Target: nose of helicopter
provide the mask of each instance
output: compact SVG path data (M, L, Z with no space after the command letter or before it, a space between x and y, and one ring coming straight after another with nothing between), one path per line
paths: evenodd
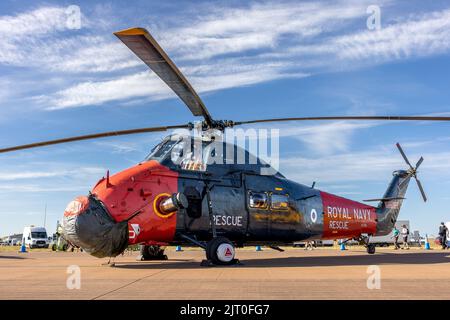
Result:
M123 252L128 243L128 229L126 221L116 223L111 217L104 205L94 195L88 196L81 196L70 202L65 210L63 220L63 227L64 237L71 243L81 248L92 255L100 258L107 257L113 257Z

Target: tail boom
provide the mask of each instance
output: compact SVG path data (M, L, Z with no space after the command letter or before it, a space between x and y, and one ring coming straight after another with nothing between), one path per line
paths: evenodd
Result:
M401 208L411 177L408 171L402 170L393 172L393 177L387 189L376 210L377 216L377 230L376 235L385 235L389 234L394 226Z

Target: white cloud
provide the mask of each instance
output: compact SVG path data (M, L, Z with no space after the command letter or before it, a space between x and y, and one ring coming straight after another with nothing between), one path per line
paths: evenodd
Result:
M14 165L12 161L11 163L5 163L0 174L0 186L1 194L17 193L21 193L24 198L29 199L33 197L35 193L57 193L55 192L85 193L90 189L99 178L105 175L107 169L96 166L82 166L73 163L63 162L65 163L53 162L31 162L26 165ZM36 168L31 171L30 168Z
M232 65L226 70L220 70L220 65L219 70L213 65L209 65L207 70L202 74L191 77L193 83L199 92L206 92L237 87L253 85L259 83L271 81L286 78L301 78L309 76L309 74L298 72L288 72L289 64L285 63L269 63L265 64L246 65Z
M401 19L390 24L383 25L381 29L373 31L365 28L361 31L332 35L309 44L301 44L289 47L285 51L278 53L266 53L264 57L284 59L296 57L304 62L304 66L308 69L331 69L355 67L411 58L415 58L439 54L448 52L450 48L450 9L428 13L414 15L405 19Z
M55 40L57 34L68 30L67 22L68 16L64 7L43 7L35 10L19 14L15 16L0 16L0 37L2 40L0 43L0 63L25 66L44 64L45 66L49 65L47 59L57 55L63 45L71 42L66 40Z
M43 96L39 97L42 103L52 105L47 109L61 109L70 107L90 105L95 105L110 101L122 100L150 96L155 100L169 97L174 95L166 85L153 74L146 72L142 72L129 75L110 80L94 82L93 81L83 82L76 85L60 91L49 97Z
M220 7L194 21L188 21L187 26L183 26L164 32L160 37L162 42L168 49L176 51L181 59L204 59L219 55L259 49L272 49L278 46L283 41L281 37L287 37L297 42L313 37L338 27L347 21L364 15L366 6L363 2L343 3L345 2L334 3L326 2L320 3L306 2L293 4L286 2L268 2L261 4L253 4L247 7L237 9Z
M58 192L85 192L90 188L86 185L79 185L57 186L43 186L40 184L0 184L0 189L4 193L12 192L11 193L23 192L31 194L31 193Z
M384 177L394 168L404 168L402 160L390 153L383 153L375 151L366 151L364 152L351 152L334 154L318 157L307 157L297 154L294 156L287 157L280 160L281 171L288 177L294 180L301 181L339 182L376 180L384 180Z
M96 145L105 149L109 151L110 152L118 154L123 154L133 152L141 151L141 149L138 145L137 143L129 142L104 141L96 141L95 144Z
M83 82L58 92L50 96L44 96L38 97L42 104L51 105L50 109L59 109L91 105L96 105L111 101L118 101L145 97L151 100L159 100L176 96L156 75L150 72L140 72L104 81L93 81ZM254 84L277 79L291 77L304 77L308 74L286 72L288 64L230 65L223 65L219 68L212 64L183 69L187 75L191 74L190 80L200 93L229 88Z
M280 129L280 136L291 136L301 141L305 144L312 150L322 155L327 154L331 154L336 152L347 151L352 138L355 131L362 129L370 128L379 125L375 122L367 123L363 123L343 121L333 122L324 124L303 126L290 127L285 131L284 129Z
M130 51L122 44L115 42L109 42L102 37L86 36L82 37L77 37L73 43L66 43L60 56L53 56L51 63L47 63L52 70L66 72L83 73L110 72L124 69L143 64L142 62L134 57ZM54 46L50 46L50 50L55 50Z
M376 58L382 60L395 60L405 57L431 55L446 52L450 47L450 10L446 10L441 12L428 13L384 27L380 30L375 32L367 31L349 35L345 35L337 38L332 42L335 46L334 51L340 59L365 59Z
M115 154L122 154L134 153L140 157L146 156L154 146L162 141L169 133L167 132L154 132L156 133L131 136L125 136L112 138L105 140L92 141L97 150L99 147L108 152L111 152ZM138 158L129 161L136 163L142 160L142 158Z
M17 167L11 170L0 172L0 181L11 181L33 179L51 178L62 177L70 177L75 179L88 177L92 175L99 175L105 172L105 169L97 167L84 167L80 168L66 170L54 169L30 171L19 171ZM17 170L14 172L14 169Z
M202 19L192 18L183 20L180 24L169 27L156 35L160 39L164 48L181 61L193 59L187 55L196 53L195 59L208 58L228 53L239 52L263 48L272 49L283 36L302 38L319 34L338 22L356 17L364 12L362 5L354 5L347 7L336 5L308 3L293 5L289 3L274 3L268 2L264 4L255 4L238 9L222 8L203 13ZM65 30L65 7L46 7L19 14L13 17L0 17L5 33L17 25L25 25L17 29L15 36L7 36L1 49L0 62L43 69L47 71L79 73L107 73L132 67L143 64L120 42L104 35L67 33L62 37L57 35ZM89 81L84 80L68 88L64 88L52 95L53 109L99 104L110 101L132 99L149 96L152 100L170 97L166 88L151 77L142 77L143 73L98 77ZM229 58L221 61L203 61L200 65L193 61L181 65L187 70L194 69L191 80L199 91L203 92L253 84L288 77L301 77L307 73L296 71L286 72L288 63L292 68L292 63L285 61L271 61L265 62L249 59L245 60ZM98 17L85 17L85 26ZM199 72L200 67L208 71ZM31 32L24 36L26 29ZM127 87L126 91L120 89Z
M10 91L12 85L11 81L5 78L0 78L0 102L2 102L7 99L11 96L11 92Z
M314 154L321 155L327 155L348 150L352 139L356 131L377 126L383 124L377 121L371 122L339 121L335 121L313 125L306 122L297 122L293 121L288 124L278 123L267 125L250 125L254 128L256 127L262 129L278 129L280 138L287 137L299 140Z
M59 176L68 174L66 173L68 172L38 172L35 171L31 172L20 172L16 173L4 172L0 173L0 181L7 181L25 179L47 178Z
M0 33L3 36L7 36L11 38L16 37L24 38L31 35L43 35L52 32L65 30L66 28L67 15L64 8L60 7L43 7L32 11L19 14L15 16L0 16Z
M86 72L92 73L101 72L108 72L136 66L140 63L127 48L113 39L113 36L107 37L90 33L86 34L81 33L77 30L72 30L68 24L69 14L66 7L45 7L11 16L0 16L0 63L12 65L42 69L46 71L79 73ZM90 21L86 16L81 15L81 27L85 29L95 25L95 30L99 30L97 26L99 21L104 24L102 17L94 17L95 23Z
M318 157L306 157L301 154L291 155L280 160L280 164L281 172L291 179L299 181L319 181L322 183L341 183L353 181L362 181L366 182L373 181L386 181L393 170L404 169L409 169L398 152L395 145L389 146L380 145L365 151L339 153ZM448 176L450 169L450 164L448 160L450 157L450 152L442 151L437 151L433 152L427 152L423 154L425 160L420 168L419 177L423 171L428 178L441 179ZM405 150L411 162L415 163L423 153L412 153Z
M169 54L179 65L199 92L208 92L292 77L301 77L329 70L346 69L376 63L448 52L450 45L450 10L446 10L412 15L392 21L383 22L382 29L378 31L367 30L365 24L367 6L371 1L306 3L270 2L254 3L236 8L217 6L202 7L198 15L188 15L165 27L158 21L150 30ZM98 21L106 21L97 12L88 17L83 16L83 33L67 32L66 23L67 16L64 7L45 7L11 16L0 16L0 63L31 67L42 72L71 73L71 84L62 83L47 96L38 99L46 108L57 109L101 104L112 101L131 102L137 99L155 100L175 97L154 75L129 69L140 68L144 71L145 65L111 34L102 28L99 34L98 28L88 29ZM390 2L382 1L383 10L390 6Z

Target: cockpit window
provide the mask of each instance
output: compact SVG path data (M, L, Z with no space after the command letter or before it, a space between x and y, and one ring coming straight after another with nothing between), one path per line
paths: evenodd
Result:
M172 139L169 137L167 137L160 143L154 147L150 153L145 159L146 161L151 160L160 160L165 159L170 152L173 146L177 144L180 140L182 138L178 139Z
M207 166L207 160L204 155L205 151L208 147L209 142L201 141L195 141L191 137L177 136L171 136L166 138L152 150L145 160L169 161L185 170L205 171Z
M162 142L155 146L145 160L155 160L159 162L169 162L183 170L196 171L207 171L210 166L212 171L223 173L227 171L241 170L254 172L260 174L264 168L271 167L261 159L253 155L247 150L240 147L234 144L212 139L194 138L191 136L177 135L173 135L165 138Z
M208 166L209 165L218 163L223 164L222 148L223 142L215 143L214 140L206 139L194 139L191 137L181 137L176 140L173 136L171 140L175 140L176 144L169 146L163 145L160 150L167 149L171 151L169 156L166 152L165 159L170 159L172 163L184 170L197 171L206 171ZM162 151L155 151L160 152Z

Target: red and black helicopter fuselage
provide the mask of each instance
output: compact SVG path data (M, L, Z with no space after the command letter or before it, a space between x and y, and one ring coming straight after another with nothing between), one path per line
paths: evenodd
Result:
M71 242L98 257L114 256L122 252L128 245L143 244L193 243L204 247L213 239L219 237L229 239L235 247L253 243L273 245L297 241L319 239L361 239L376 235L388 235L394 225L411 176L407 171L396 171L386 193L377 207L350 200L291 181L278 172L271 175L261 174L268 165L259 159L252 163L235 164L230 161L216 162L208 165L193 159L191 153L180 154L180 145L193 137L168 137L155 148L146 160L117 174L101 178L88 197L79 197L66 208L64 220L66 235ZM231 144L224 144L224 148L234 148L233 155L243 151L246 160L250 158L249 152ZM216 152L206 145L204 153ZM176 149L178 161L172 161Z

